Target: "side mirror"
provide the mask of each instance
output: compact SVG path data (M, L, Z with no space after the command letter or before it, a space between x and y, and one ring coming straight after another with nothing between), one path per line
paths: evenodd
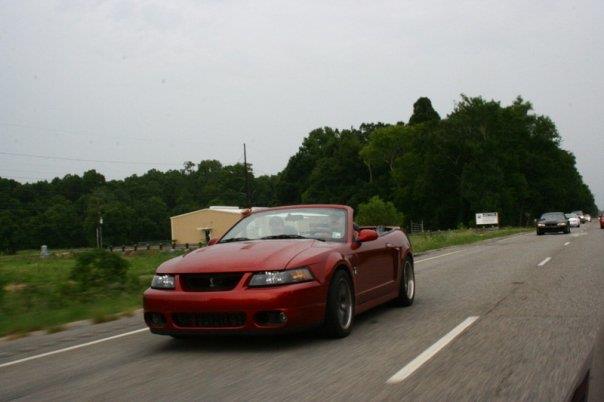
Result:
M366 242L375 240L378 238L378 234L375 230L369 229L361 229L357 237L357 241L360 242Z
M211 238L208 243L208 247L209 246L216 244L218 242L219 238Z

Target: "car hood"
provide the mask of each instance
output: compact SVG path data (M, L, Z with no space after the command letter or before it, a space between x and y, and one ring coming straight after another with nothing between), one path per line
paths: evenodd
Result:
M318 241L297 239L293 240L259 240L228 243L220 243L199 249L183 256L172 259L162 264L158 269L157 273L173 273L234 272L255 272L259 271L284 269L295 256L312 247Z
M553 219L555 220L550 219L544 220L546 219L541 219L537 221L539 222L537 223L551 224L564 223L567 221L563 220L559 220Z

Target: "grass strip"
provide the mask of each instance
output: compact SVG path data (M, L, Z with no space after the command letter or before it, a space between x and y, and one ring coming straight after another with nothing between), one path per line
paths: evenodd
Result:
M413 234L409 236L415 253L423 252L446 247L473 243L484 240L522 233L529 232L533 230L532 228L514 227L503 228L490 230L468 229L464 229L445 231L438 231Z

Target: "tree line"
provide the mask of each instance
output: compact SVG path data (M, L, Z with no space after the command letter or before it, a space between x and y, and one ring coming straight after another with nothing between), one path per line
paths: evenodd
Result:
M103 216L104 243L116 245L166 239L170 237L169 217L213 205L246 205L245 181L246 169L249 176L253 205L264 206L304 203L340 203L356 207L369 202L384 202L395 207L394 215L406 221L423 221L426 228L443 229L473 225L474 213L498 211L502 225L527 225L542 212L552 210L567 211L581 209L595 214L597 210L592 193L577 170L574 155L560 147L561 138L553 121L546 116L534 114L530 103L519 97L510 105L502 106L500 102L462 95L452 112L442 119L427 98L418 98L408 122L362 124L357 128L342 130L326 127L311 131L283 170L276 175L254 175L252 169L241 164L223 165L218 161L185 162L182 169L163 172L153 169L142 175L133 175L122 180L107 181L101 173L91 169L82 175L68 175L48 181L23 184L7 178L0 178L0 251L6 252L48 245L52 247L75 247L95 245L98 217Z

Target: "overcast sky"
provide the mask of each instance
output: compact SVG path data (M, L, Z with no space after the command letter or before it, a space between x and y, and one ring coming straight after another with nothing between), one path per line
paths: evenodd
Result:
M323 126L346 128L365 122L408 121L415 99L427 95L442 117L451 112L461 93L495 99L508 104L519 94L533 103L536 113L548 115L555 121L563 138L563 147L576 155L579 170L594 193L599 206L604 208L604 143L602 109L604 58L604 1L592 1L307 1L49 1L0 1L0 176L27 181L96 169L112 180L153 168L179 168L185 160L217 159L226 164L242 161L242 143L248 143L248 157L256 173L276 173L282 169L310 130ZM6 153L105 161L137 162L132 164L59 160L10 155Z

